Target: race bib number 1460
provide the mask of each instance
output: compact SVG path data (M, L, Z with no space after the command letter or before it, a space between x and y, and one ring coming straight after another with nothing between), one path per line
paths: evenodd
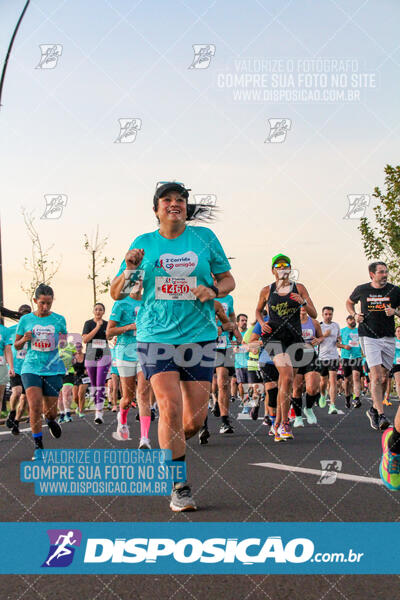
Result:
M155 296L157 300L196 300L196 296L189 290L197 286L197 277L183 277L179 278L173 277L155 277Z

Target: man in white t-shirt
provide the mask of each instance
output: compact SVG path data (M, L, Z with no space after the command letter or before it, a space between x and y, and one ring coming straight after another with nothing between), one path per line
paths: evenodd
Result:
M319 372L321 376L319 405L322 409L326 406L327 398L327 389L329 381L329 395L330 401L328 414L337 414L337 410L335 404L337 396L337 371L339 367L339 358L338 347L341 347L340 328L337 322L332 322L334 307L325 306L322 310L322 317L321 328L324 339L320 344L319 349L319 355L317 363Z

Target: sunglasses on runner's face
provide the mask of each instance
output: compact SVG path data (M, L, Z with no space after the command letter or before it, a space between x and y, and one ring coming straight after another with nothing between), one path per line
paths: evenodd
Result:
M290 268L290 264L286 262L281 262L274 264L274 268Z

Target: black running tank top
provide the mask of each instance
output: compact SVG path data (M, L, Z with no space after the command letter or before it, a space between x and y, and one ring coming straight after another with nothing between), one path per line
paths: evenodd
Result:
M275 281L270 286L270 294L267 302L269 317L269 324L272 328L274 332L278 327L283 330L289 328L292 332L296 331L301 337L302 331L300 317L300 304L296 301L290 298L290 293L298 293L297 287L295 283L293 283L293 288L288 294L282 295L278 294Z

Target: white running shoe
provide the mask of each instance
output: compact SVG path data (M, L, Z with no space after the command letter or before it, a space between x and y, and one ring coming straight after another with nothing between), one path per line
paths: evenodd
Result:
M146 449L150 450L151 448L151 446L150 439L145 437L141 437L138 449Z
M303 418L300 416L296 416L293 423L293 427L297 428L298 427L304 427Z
M95 417L94 422L99 425L102 424L103 424L103 411L97 411L96 409L95 413Z
M120 412L118 412L117 419L117 431L112 433L112 437L117 440L120 441L127 441L131 440L130 436L129 435L129 428L127 424L121 424L120 417Z
M303 411L307 419L307 423L311 425L316 424L317 422L317 418L314 413L312 409L313 408L304 408Z

